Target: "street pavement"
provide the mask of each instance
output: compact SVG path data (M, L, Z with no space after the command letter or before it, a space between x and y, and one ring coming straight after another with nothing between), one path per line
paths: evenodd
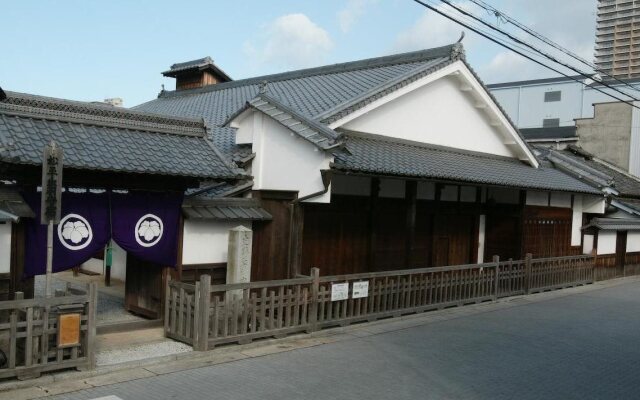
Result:
M640 399L640 281L634 280L613 286L574 292L570 295L533 296L487 306L473 307L453 318L433 318L424 324L386 332L377 325L363 325L347 340L194 369L154 376L65 394L51 399L94 399L104 397L111 399L138 400L180 399L185 400L226 399L542 399Z

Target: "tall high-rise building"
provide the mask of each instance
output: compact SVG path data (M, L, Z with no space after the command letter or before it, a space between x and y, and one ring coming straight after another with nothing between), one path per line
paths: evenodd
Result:
M595 62L598 68L604 72L617 78L635 78L640 77L640 0L598 0L596 40L595 49Z

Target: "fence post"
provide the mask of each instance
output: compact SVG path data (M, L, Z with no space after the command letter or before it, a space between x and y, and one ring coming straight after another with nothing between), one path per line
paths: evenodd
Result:
M89 284L88 291L88 305L87 328L87 344L86 355L88 362L88 369L94 369L96 364L95 349L96 328L97 322L97 302L98 294L97 283L93 282Z
M498 298L499 292L499 265L500 259L498 255L494 255L493 258L493 262L495 265L495 275L494 279L495 281L494 286L495 284L494 291L494 300L495 302Z
M532 255L531 253L527 253L525 257L525 294L530 294L531 287L531 283L532 261Z
M307 330L307 334L317 330L318 297L319 293L319 269L315 267L312 267L310 273L312 279L311 292L311 299L309 315L309 326Z
M208 351L209 321L210 303L211 293L210 289L211 285L211 279L210 275L202 275L200 278L200 283L199 287L200 291L199 302L199 310L200 314L199 318L198 335L198 341L196 351Z
M166 338L169 332L170 304L170 287L171 277L168 273L167 275L165 291L164 312L164 333Z

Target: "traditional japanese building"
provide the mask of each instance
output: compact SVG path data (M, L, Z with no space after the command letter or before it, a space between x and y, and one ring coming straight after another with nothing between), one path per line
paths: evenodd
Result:
M503 258L522 258L527 252L539 257L579 254L583 251L582 235L583 217L604 214L606 193L539 158L465 60L463 47L458 43L440 48L234 81L221 81L188 89L179 84L176 91L163 91L156 100L137 106L136 110L176 116L204 118L217 147L253 178L250 192L245 185L243 196L259 200L272 219L254 223L252 279L259 280L283 278L307 273L311 267L319 267L322 275L482 262L497 254ZM180 81L179 70L173 75Z

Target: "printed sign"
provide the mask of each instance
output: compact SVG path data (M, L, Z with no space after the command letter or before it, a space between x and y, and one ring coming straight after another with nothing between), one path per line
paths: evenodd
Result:
M337 284L332 284L331 291L331 301L337 301L346 300L348 299L349 285L348 283L335 283Z
M352 298L356 299L357 298L361 298L368 297L368 293L369 283L368 281L365 281L361 282L355 282L353 283L352 294Z
M65 347L77 345L80 343L80 327L81 315L78 313L72 313L70 314L63 314L59 315L58 328L58 347Z

